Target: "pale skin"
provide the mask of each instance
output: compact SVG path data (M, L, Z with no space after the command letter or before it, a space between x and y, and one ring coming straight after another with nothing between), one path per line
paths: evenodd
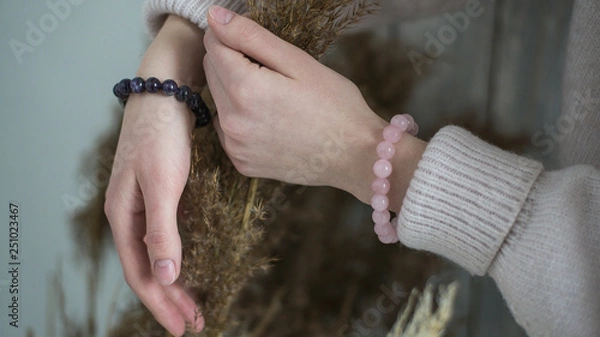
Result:
M291 183L332 186L348 192L363 202L370 203L371 196L372 166L377 159L375 148L382 139L382 130L388 124L370 109L353 83L318 62L301 50L281 40L252 21L214 5L208 15L209 29L206 34L188 21L175 16L170 16L144 57L137 75L145 78L153 76L163 80L169 78L199 88L207 81L220 114L213 124L218 131L221 143L239 172L247 176L280 180ZM127 105L113 171L107 192L105 210L109 219L127 283L156 318L172 335L181 336L185 330L185 324L193 321L196 304L177 281L181 262L181 243L176 224L177 208L188 174L190 163L190 134L194 121L184 104L156 95L145 94L132 97ZM426 145L423 141L405 134L396 147L396 153L392 160L394 171L391 178L390 210L399 211L406 190ZM201 330L205 323L201 320L196 321L195 330ZM319 158L319 165L313 164L309 158ZM250 61L248 57L260 62L261 66Z

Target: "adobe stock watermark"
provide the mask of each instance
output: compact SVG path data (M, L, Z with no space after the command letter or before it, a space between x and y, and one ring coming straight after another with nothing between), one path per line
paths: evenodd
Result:
M61 199L70 217L73 218L76 216L78 210L83 208L96 197L99 192L108 185L110 178L111 170L114 160L114 154L109 150L105 148L102 153L97 159L99 164L93 175L89 176L80 174L78 178L79 182L79 187L77 192L75 195L68 193L63 194Z
M340 336L341 335L348 337L365 337L373 335L373 330L383 322L384 315L398 311L404 299L406 299L409 295L399 282L394 282L391 287L381 284L380 289L383 293L377 298L374 306L365 310L359 319L353 320L349 326L342 327Z
M154 114L145 114L136 121L133 127L133 136L126 141L119 139L119 150L116 155L111 149L106 148L102 148L96 157L95 168L91 175L80 174L78 177L79 182L79 186L76 193L64 193L62 196L62 202L71 218L75 217L78 210L82 209L97 196L99 192L105 189L108 185L112 174L117 174L120 170L125 169L130 162L140 156L145 154L137 149L142 148L152 142L156 134L163 132L173 125L170 125L180 119L176 117L181 112L173 109L170 103L166 102L158 106Z
M8 43L18 64L23 64L23 56L27 53L33 53L35 49L44 43L49 35L55 32L58 28L61 21L67 20L72 13L72 6L79 6L87 0L46 0L46 5L47 11L41 15L37 20L27 20L25 23L25 31L23 39L11 38Z
M455 12L454 14L446 13L442 16L448 21L448 24L444 25L438 29L437 34L429 32L424 33L425 43L422 53L413 49L409 50L407 55L414 69L419 77L423 74L422 68L426 65L432 65L437 58L443 55L447 47L456 41L459 35L465 32L469 27L472 19L480 16L484 13L484 9L479 0L469 0L465 3L463 11Z
M593 95L591 88L588 88L584 93L580 92L574 92L575 103L571 106L569 110L562 114L553 125L544 125L541 131L535 132L532 136L532 144L536 147L542 149L542 155L549 156L565 138L568 135L575 131L577 125L591 113L598 113L600 110L600 97Z
M343 128L341 128L335 132L328 132L328 138L323 144L321 151L315 151L314 155L308 158L295 169L288 172L284 181L290 181L297 185L293 193L300 197L307 189L307 185L316 181L321 174L329 169L333 158L339 158L345 154L353 140L351 134ZM276 191L264 205L264 210L268 216L262 221L266 224L271 224L277 219L277 213L287 210L291 205L290 196L282 191Z

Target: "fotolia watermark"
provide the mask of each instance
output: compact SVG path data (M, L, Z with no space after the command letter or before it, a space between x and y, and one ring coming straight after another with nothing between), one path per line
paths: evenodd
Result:
M532 144L536 147L543 148L542 155L549 156L564 139L575 130L576 126L591 113L597 113L600 109L600 97L593 95L592 90L588 88L585 93L579 92L574 93L575 102L570 108L570 110L563 113L553 125L544 125L541 132L540 130L532 135Z
M449 23L439 28L435 35L430 32L424 33L425 43L423 53L415 50L410 50L407 55L414 69L419 76L423 74L422 67L425 65L430 65L446 51L446 47L455 42L458 37L459 33L463 33L467 30L471 23L471 18L475 18L480 16L484 13L484 9L479 0L469 0L465 3L464 10L451 14L446 12L443 16Z
M65 21L72 14L72 6L78 6L85 2L85 0L48 0L46 3L47 11L41 15L37 20L27 20L25 23L25 31L23 39L20 40L15 38L10 39L8 43L14 55L16 60L19 64L23 64L23 56L27 53L32 53L35 49L46 41L47 36L55 32L58 28L60 21Z

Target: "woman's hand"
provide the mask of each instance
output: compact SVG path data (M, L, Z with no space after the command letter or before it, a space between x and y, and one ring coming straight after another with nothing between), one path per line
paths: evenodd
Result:
M372 195L370 186L373 178L372 167L377 159L375 148L382 139L382 130L387 124L369 108L358 89L353 83L315 60L308 54L272 34L251 20L214 5L209 11L209 30L205 36L206 53L204 64L207 80L219 113L217 126L222 144L238 170L244 175L281 180L292 183L333 186L350 192L364 202L369 202ZM424 147L424 143L407 135L399 144L394 167L398 170L392 179L394 189L390 195L397 209L418 161L419 153Z
M181 243L177 227L177 213L179 201L189 173L191 142L190 136L194 118L185 105L173 99L150 94L132 95L127 103L113 169L106 195L105 211L111 225L116 246L127 283L160 323L174 335L179 336L185 332L185 324L194 322L196 305L177 280L181 262ZM137 75L146 78L153 76L163 80L171 78L180 84L187 84L197 92L205 82L201 61L204 54L202 31L194 25L179 17L170 16L148 50ZM196 330L202 329L204 323L201 319L195 323Z

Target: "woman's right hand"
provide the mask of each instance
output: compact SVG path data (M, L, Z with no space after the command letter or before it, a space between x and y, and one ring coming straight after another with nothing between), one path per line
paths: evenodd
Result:
M180 271L181 257L181 242L177 226L177 208L189 174L191 143L190 135L193 125L193 117L186 105L170 97L146 93L131 96L126 107L120 136L110 180L106 195L105 212L109 220L126 281L139 298L161 324L174 335L179 336L185 332L186 323L194 325L196 331L202 330L204 323L201 317L195 322L196 303L177 280ZM174 16L170 16L146 53L137 75L143 78L156 77L162 80L173 79L179 84L186 84L198 92L205 83L202 61L205 52L203 45L204 32L187 20Z
M376 147L383 139L383 130L388 124L371 110L356 85L346 78L320 63L304 51L278 37L250 19L217 6L209 8L208 23L210 28L205 35L206 54L204 64L208 82L219 113L214 125L218 132L223 147L240 173L248 176L278 180L296 184L332 186L349 192L365 203L370 203L372 195L373 165L377 160ZM394 173L391 179L390 206L392 210L399 211L406 190L425 147L425 143L406 134L396 146L396 154L393 159Z

